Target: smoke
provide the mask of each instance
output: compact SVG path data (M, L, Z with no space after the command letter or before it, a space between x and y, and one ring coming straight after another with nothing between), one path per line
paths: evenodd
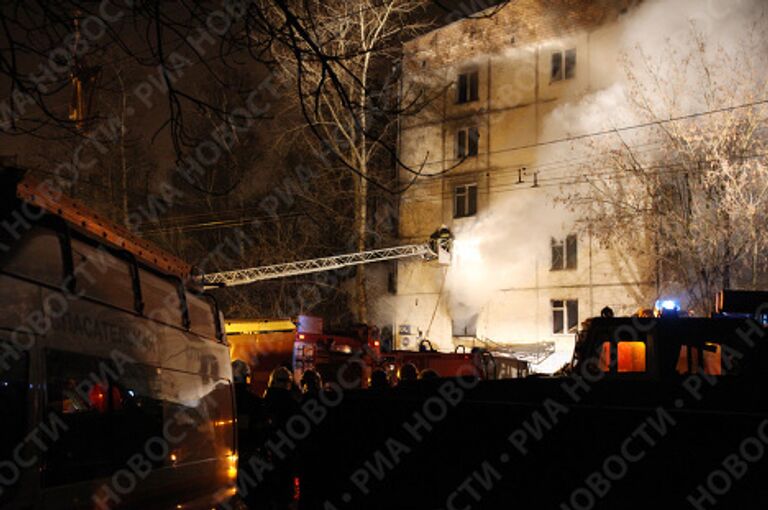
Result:
M537 205L526 201L505 200L481 213L474 221L459 224L454 227L453 259L446 278L446 286L452 319L458 323L467 323L472 321L494 297L494 293L506 289L529 287L535 284L535 275L531 271L531 260L548 261L550 237L563 237L567 232L568 223L563 219L566 212L554 202L549 190L542 189Z
M692 62L692 49L706 47L698 57L710 63L725 61L738 62L755 55L761 58L768 54L766 39L766 1L760 0L645 0L632 8L618 20L619 38L594 39L590 44L590 90L571 101L562 103L544 118L539 134L539 141L549 141L633 125L646 121L633 106L633 87L647 90L648 107L662 116L668 113L678 115L705 110L722 99L704 94L703 80L709 80L708 89L734 100L764 91L766 65L762 70L744 69L712 76L703 75L701 62ZM482 211L474 222L455 226L454 260L447 275L446 288L452 317L458 321L469 321L485 310L500 290L537 285L532 259L540 266L549 263L550 238L567 233L573 226L573 216L555 202L560 190L555 186L542 186L536 194L509 192L497 193L490 187L488 202L491 206ZM590 151L589 139L547 145L537 149L532 166L539 168L541 182L554 182L573 171L572 165L561 163L587 157ZM650 132L622 132L623 142L640 146L649 142ZM672 104L675 112L665 112ZM532 184L529 176L525 188Z

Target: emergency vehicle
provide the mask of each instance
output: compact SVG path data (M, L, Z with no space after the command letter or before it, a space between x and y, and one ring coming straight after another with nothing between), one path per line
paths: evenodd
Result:
M427 339L421 340L418 351L410 351L398 350L381 354L375 367L385 369L391 381L397 381L397 376L400 367L407 363L413 364L419 371L430 370L435 372L440 377L472 376L484 380L491 380L524 377L528 376L530 372L529 363L511 356L507 356L484 349L477 348L469 350L462 346L457 346L454 353L446 353L435 350Z
M283 366L292 370L295 384L299 384L304 372L309 369L316 370L321 376L324 383L339 382L340 376L346 381L359 381L357 387L366 387L374 361L380 355L380 342L377 328L361 325L353 326L344 330L324 330L322 319L317 317L300 316L294 319L229 320L225 324L232 360L243 360L250 369L250 388L256 395L262 395L266 389L270 373L277 367Z
M659 301L654 313L642 313L632 317L614 317L610 310L605 310L601 317L592 318L585 321L578 335L570 371L577 371L592 362L606 377L661 380L697 373L715 376L733 376L737 375L763 377L768 371L765 354L768 318L768 293L726 290L718 294L714 314L710 317L690 317L680 312L679 307L671 300Z
M189 280L190 266L64 196L53 182L36 181L20 170L0 169L0 413L0 508L49 509L90 508L210 508L234 495L237 457L233 409L232 374L221 316L214 301Z

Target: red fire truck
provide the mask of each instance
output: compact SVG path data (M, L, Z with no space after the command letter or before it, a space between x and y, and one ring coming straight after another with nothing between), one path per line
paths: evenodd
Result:
M343 377L345 381L359 381L359 387L366 387L373 366L380 353L380 342L377 328L359 324L343 330L324 330L322 319L308 316L300 316L295 319L234 320L225 322L232 360L243 360L251 370L250 387L255 394L262 395L267 386L270 373L276 368L283 366L293 370L295 383L299 383L304 372L309 369L315 370L321 375L323 382L337 382Z

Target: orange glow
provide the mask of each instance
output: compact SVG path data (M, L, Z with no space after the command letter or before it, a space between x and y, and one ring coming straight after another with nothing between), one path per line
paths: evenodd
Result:
M227 420L218 420L214 421L214 426L219 427L221 427L231 425L235 422L231 419Z
M304 340L305 339L305 335L304 334L300 334L299 337L300 340Z
M722 352L720 344L705 343L705 347L711 350L704 350L703 355L703 362L705 373L709 375L722 375Z
M710 343L706 343L703 351L697 347L691 347L684 345L681 347L676 369L679 374L696 373L701 373L701 365L705 374L710 375L723 375L722 364L722 350L720 344ZM690 365L689 362L689 348L690 350Z
M171 453L169 458L172 463L176 463L177 461L177 455L175 453Z
M610 372L610 342L604 342L602 346L600 351L599 368L602 372Z
M644 372L646 369L646 347L644 342L619 342L617 347L618 361L618 372Z
M227 456L228 465L227 472L227 476L231 479L237 479L237 469L238 455L233 453Z

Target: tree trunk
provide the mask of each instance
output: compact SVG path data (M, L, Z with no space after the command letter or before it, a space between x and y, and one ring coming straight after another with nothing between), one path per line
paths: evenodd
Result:
M117 75L121 89L121 105L120 140L119 144L121 169L121 208L122 218L124 226L128 227L129 223L128 183L128 166L125 147L126 127L127 95L125 89L125 85L120 72L118 70Z

